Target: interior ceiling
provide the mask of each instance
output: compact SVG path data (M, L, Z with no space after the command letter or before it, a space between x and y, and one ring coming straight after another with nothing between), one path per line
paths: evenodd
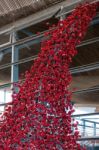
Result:
M38 11L42 10L46 8L62 1L65 1L63 0L0 0L0 27L11 22L13 22L21 18L25 17L34 13Z

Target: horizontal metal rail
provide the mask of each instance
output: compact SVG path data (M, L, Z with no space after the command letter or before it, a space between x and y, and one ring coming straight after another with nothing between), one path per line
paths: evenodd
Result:
M71 92L74 94L78 94L87 93L99 91L99 85L96 86L91 88L85 89L75 91Z
M84 126L92 129L94 128L94 127L86 125ZM83 126L85 125L78 124L78 126L84 127ZM99 124L99 123L95 123L98 124ZM95 128L98 129L99 129L99 128ZM86 122L87 122L87 121L86 120Z
M30 56L32 57L25 58L13 63L8 63L4 65L0 65L0 70L5 69L9 67L11 67L11 65L17 65L21 64L32 61L36 59L38 55L34 55L36 56Z
M78 45L77 48L88 45L98 42L99 42L99 37L95 37L95 38L90 39L80 42L82 43Z
M88 71L90 71L94 70L99 69L99 62L93 62L95 63L91 63L89 64L76 67L70 68L71 73L74 74L80 73ZM38 55L34 55L36 56L32 56L27 58L22 59L17 62L4 64L5 65L0 65L0 70L5 69L9 67L11 67L11 65L16 65L21 64L34 60L38 57Z
M89 64L76 67L70 68L70 72L73 74L81 73L90 71L99 69L99 62L93 62L95 63L91 63Z
M96 63L93 63L86 65L81 66L72 68L70 70L72 74L83 72L89 71L97 69L99 69L99 62L94 62ZM22 63L27 62L30 60L30 61L36 59L37 57L37 55L29 57L28 58L22 59L17 62L12 63L8 63L4 65L0 65L0 70L3 69L8 68L6 67L11 67L9 66L16 64L14 65L18 64L22 64L20 63L24 62ZM84 43L89 44L89 43L92 44L89 42L93 41L95 42L99 41L99 37L96 38L84 41L83 43L78 46L78 47L82 45L85 46L82 44L86 44ZM24 41L23 43L25 43Z
M85 118L81 119L81 120L86 122L99 124L99 122L88 120L86 119L88 118ZM98 117L98 119L99 119L99 118ZM99 129L99 128L98 127L98 129Z
M14 46L19 46L20 45L28 42L31 41L38 39L38 38L43 39L45 33L51 30L54 30L56 28L52 28L52 29L44 31L45 32L42 32L38 35L36 34L32 36L28 37L24 39L19 40L21 41L15 41L17 42L13 43ZM92 42L92 44L98 42L99 41L99 37L97 37L87 40L83 41L82 43L77 46L78 47L79 47L91 44ZM6 45L2 47L0 47L0 51L1 51L11 48L12 44L6 44L8 45Z
M99 112L94 112L96 113L92 113L80 114L72 115L72 117L79 117L90 116L99 115Z
M99 86L97 85L96 87L85 89L74 91L71 93L76 94L86 93L99 91ZM0 89L6 88L12 85L13 84L15 84L10 82L5 84L0 85ZM24 82L26 80L24 79L21 81ZM16 83L19 81L15 82Z
M0 47L0 51L3 51L7 49L10 49L12 45L17 46L22 45L20 44L24 45L23 44L28 42L32 40L35 40L39 38L43 38L44 37L44 33L48 31L48 30L44 32L42 32L38 35L36 35L30 36L15 42L16 43L10 44L8 44L2 47Z
M1 105L0 103L0 107L3 106L12 105L12 103L2 103Z
M99 140L99 136L95 136L91 137L82 137L77 140L78 141L88 141L95 140Z
M99 69L99 62L94 62L96 63L91 63L89 64L76 67L70 68L70 71L72 75L75 74L86 72L95 70Z
M92 119L96 120L97 119L99 120L99 118L96 118L93 116L93 119L92 117L90 118L87 117L88 120L90 121L90 119ZM82 118L85 119L86 119L86 118Z

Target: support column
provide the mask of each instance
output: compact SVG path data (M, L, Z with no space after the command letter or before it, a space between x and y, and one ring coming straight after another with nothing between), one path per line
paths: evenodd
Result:
M12 57L11 64L12 62L11 71L11 83L17 82L19 78L18 65L14 65L14 63L18 61L19 53L18 47L17 49L14 44L16 41L16 34L13 30L11 37L12 35ZM12 84L12 88L15 88L13 86Z
M96 123L94 121L94 136L96 136Z
M84 137L86 132L85 129L86 131L85 126L85 120L83 120L83 135Z
M61 15L60 17L60 21L64 20L66 18L65 15ZM61 9L60 13L62 13L64 7L62 6L61 5Z

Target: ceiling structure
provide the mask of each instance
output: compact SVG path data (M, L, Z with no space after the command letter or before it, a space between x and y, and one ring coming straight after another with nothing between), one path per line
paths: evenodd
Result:
M13 28L15 29L17 27L22 28L24 26L29 26L27 25L33 23L35 24L42 21L43 20L45 20L45 18L49 18L53 15L63 7L63 13L67 13L66 14L75 8L78 4L78 3L85 2L94 2L99 0L27 0L29 1L23 0L0 0L0 35L1 33L1 32L5 32L5 29L7 29L9 30ZM58 14L57 17L60 17L60 14Z
M38 11L44 10L45 9L51 6L56 4L57 3L64 1L62 0L0 0L0 27L11 22L13 22L21 18L27 17L27 16L32 14Z
M62 1L63 0L27 0L29 1L23 0L13 0L15 1L11 0L1 0L0 3L0 16L3 16L9 13L9 15L12 11L16 11L25 7L28 7L28 9L32 7L33 11L36 12L39 10L44 9L50 6L51 5L53 5Z

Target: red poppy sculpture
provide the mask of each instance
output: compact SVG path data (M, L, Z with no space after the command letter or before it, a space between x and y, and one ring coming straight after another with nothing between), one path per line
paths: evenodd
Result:
M27 71L25 75L26 79L24 83L19 85L19 92L13 94L13 100L12 105L7 107L2 117L2 121L0 124L0 150L85 150L77 142L79 137L79 133L77 129L77 123L73 123L71 116L74 110L73 110L71 102L71 94L72 92L68 89L72 79L69 68L71 62L73 57L77 54L76 46L81 42L86 33L88 27L92 19L96 14L96 10L98 5L97 3L91 4L86 3L86 4L78 6L69 17L62 21L61 20L53 30L53 28L44 35L46 40L42 41L41 46L41 51L34 63L29 72Z

